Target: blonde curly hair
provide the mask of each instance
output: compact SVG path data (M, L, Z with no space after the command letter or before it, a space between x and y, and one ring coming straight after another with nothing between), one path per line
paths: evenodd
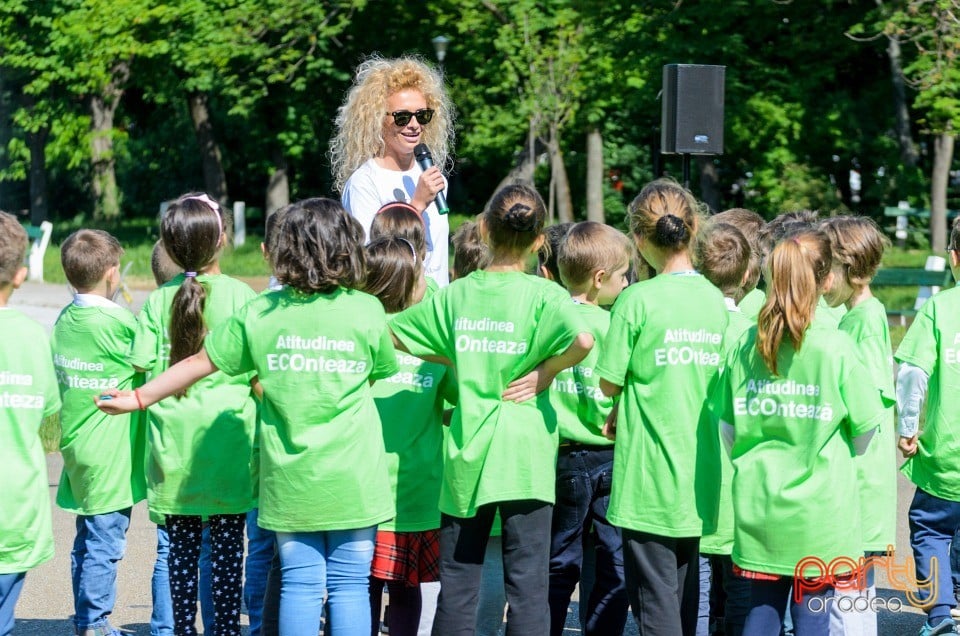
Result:
M386 101L389 96L404 89L416 89L423 94L428 107L435 111L432 121L423 128L422 141L429 146L435 164L444 170L452 155L454 128L454 116L452 104L445 90L441 73L416 56L407 56L391 59L374 56L361 63L356 70L352 86L338 110L335 122L337 131L330 143L329 156L335 181L334 188L341 193L349 176L370 158L381 156L385 149L383 134L383 121Z

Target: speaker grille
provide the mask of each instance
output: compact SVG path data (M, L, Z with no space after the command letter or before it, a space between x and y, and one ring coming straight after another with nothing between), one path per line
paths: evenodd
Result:
M724 96L725 66L682 64L667 64L663 68L662 122L661 152L665 154L693 154L710 155L723 153Z

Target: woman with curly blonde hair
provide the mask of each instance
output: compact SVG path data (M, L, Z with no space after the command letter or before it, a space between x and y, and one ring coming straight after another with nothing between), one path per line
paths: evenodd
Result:
M385 58L371 57L357 68L352 86L339 109L335 120L337 131L330 144L330 157L336 189L341 192L343 206L369 231L375 213L384 204L396 201L408 202L421 213L428 232L428 240L425 273L442 285L448 284L448 219L437 210L433 199L447 187L442 171L449 159L453 140L453 109L439 72L417 57ZM414 147L423 142L430 148L435 165L424 172L415 160Z

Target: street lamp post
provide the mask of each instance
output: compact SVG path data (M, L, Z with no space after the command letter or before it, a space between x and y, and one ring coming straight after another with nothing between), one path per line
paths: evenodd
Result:
M434 47L435 53L439 63L442 65L445 58L450 39L442 35L438 35L431 40Z

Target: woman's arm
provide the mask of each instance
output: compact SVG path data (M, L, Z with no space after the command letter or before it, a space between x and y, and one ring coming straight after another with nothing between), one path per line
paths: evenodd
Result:
M134 391L119 391L113 388L94 400L99 409L111 415L115 415L144 409L167 397L182 392L201 379L219 370L207 355L205 348L201 351L179 362Z
M555 377L560 371L575 365L584 359L593 347L594 339L590 333L584 332L577 335L572 344L562 353L545 360L526 375L511 382L502 395L503 401L521 402L531 398L549 387Z

